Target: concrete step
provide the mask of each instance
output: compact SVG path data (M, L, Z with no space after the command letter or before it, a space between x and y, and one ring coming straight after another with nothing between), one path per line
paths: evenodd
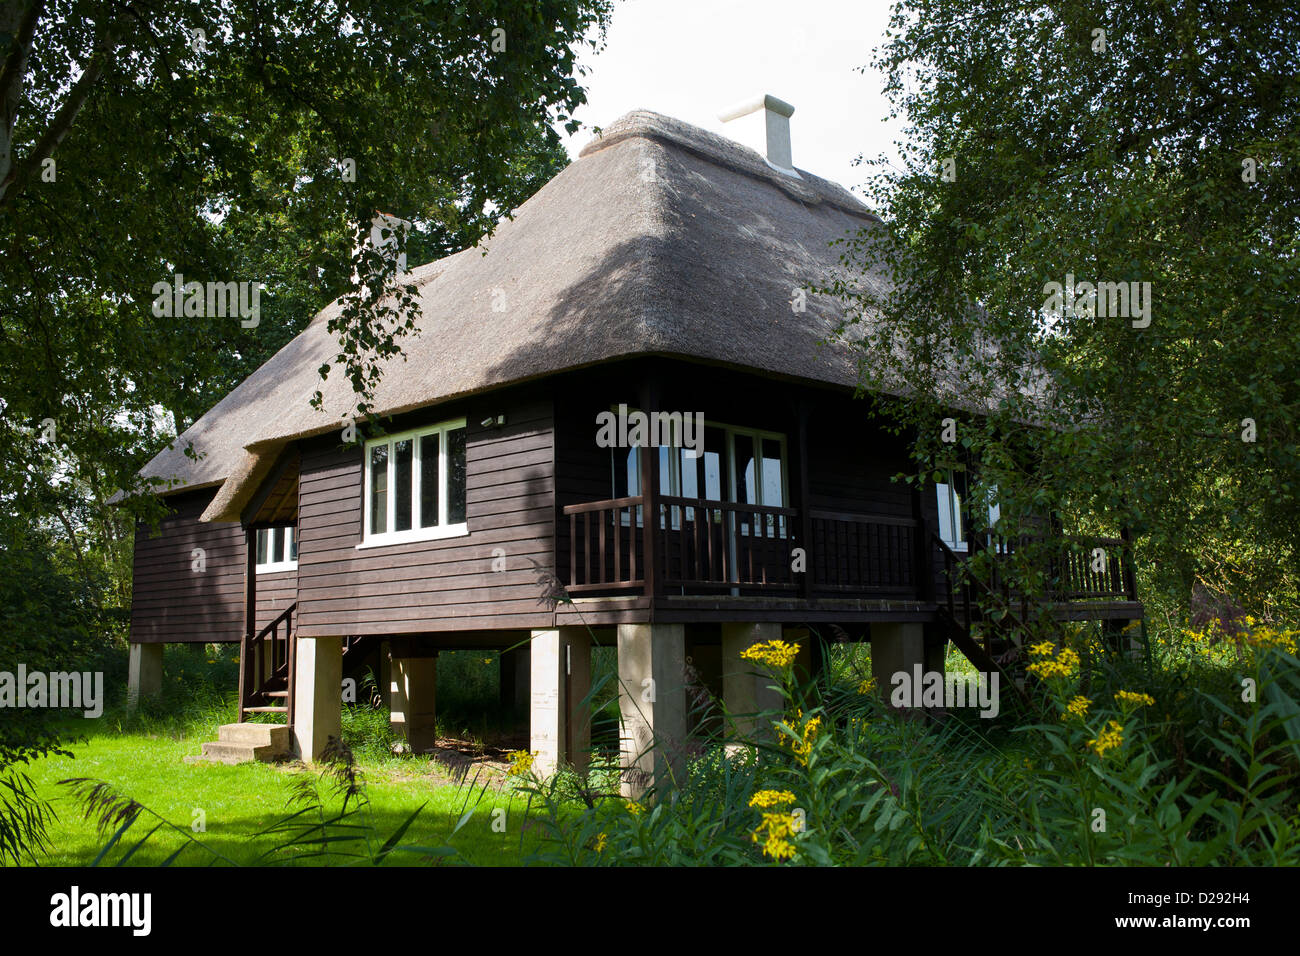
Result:
M206 742L202 744L202 759L231 765L257 761L270 762L275 758L269 747L257 747L244 744L218 742Z
M224 743L268 748L281 752L287 752L289 748L289 729L285 724L245 723L224 724L219 728L218 741Z

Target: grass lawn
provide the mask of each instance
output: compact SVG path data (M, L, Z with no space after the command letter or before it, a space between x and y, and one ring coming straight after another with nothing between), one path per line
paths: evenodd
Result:
M28 767L28 773L42 792L52 798L58 818L49 829L51 851L40 860L44 865L85 866L93 862L104 842L73 796L57 781L71 777L89 777L104 781L179 827L189 830L201 809L207 831L193 835L227 860L246 866L265 861L261 855L277 841L272 837L254 835L289 814L295 776L305 769L300 765L185 763L184 756L199 754L201 741L215 739L213 731L113 732L101 726L87 739L70 746L75 758L47 757ZM357 759L364 776L376 846L381 845L419 805L428 804L402 838L403 845L456 848L462 862L484 865L518 865L534 844L535 834L521 835L525 800L496 783L486 789L458 785L429 758ZM182 835L162 829L129 860L131 865L158 865L184 842ZM159 821L144 814L122 840L128 846ZM215 858L190 846L176 864L207 865ZM395 865L429 864L432 859L420 854L397 853L387 861ZM505 833L493 832L493 808L506 808ZM467 809L466 802L477 807L471 818L453 835L457 822ZM308 863L346 864L351 861L337 857ZM336 809L340 801L332 796L325 805ZM329 792L329 781L322 784L322 793Z

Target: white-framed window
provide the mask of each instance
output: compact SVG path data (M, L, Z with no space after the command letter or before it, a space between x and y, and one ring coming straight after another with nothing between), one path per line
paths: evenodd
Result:
M939 526L939 537L954 551L963 551L967 549L967 545L963 515L963 502L954 475L949 473L947 481L936 483Z
M466 499L466 420L462 418L371 440L365 444L363 539L360 547L433 539L467 534Z
M939 524L939 535L953 551L968 551L966 513L971 504L966 499L966 476L964 472L950 470L945 481L936 483ZM988 524L990 528L995 527L1000 517L1000 506L997 500L997 488L989 489Z
M297 569L297 543L295 529L291 527L258 528L255 537L256 558L255 563L256 573L267 573Z
M674 447L661 446L652 450L658 461L661 495L754 505L784 507L787 503L788 470L785 434L706 421L699 454L696 458L682 445L681 436L673 434ZM613 497L641 495L639 447L611 449ZM682 510L673 509L673 529L679 528ZM694 508L684 508L687 521L695 520ZM775 516L768 515L768 524L774 526ZM722 520L720 511L713 520ZM747 522L742 530L748 534ZM623 523L629 522L625 513Z

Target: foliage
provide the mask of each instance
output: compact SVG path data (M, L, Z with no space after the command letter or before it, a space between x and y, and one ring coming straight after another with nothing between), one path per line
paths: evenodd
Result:
M993 722L950 715L937 724L920 714L894 711L859 682L798 686L789 664L777 667L785 706L765 716L770 731L712 748L690 764L686 779L654 788L636 804L606 789L584 803L564 798L555 782L531 778L525 783L545 838L533 858L541 862L592 865L774 864L799 865L1275 865L1300 863L1300 812L1295 803L1293 781L1300 772L1300 687L1294 655L1263 631L1252 637L1233 683L1223 684L1234 671L1217 668L1191 694L1217 716L1210 724L1187 724L1178 738L1169 733L1168 702L1142 689L1153 681L1144 664L1110 651L1082 628L1059 644L1039 643L1033 659L1058 663L1038 685L1035 716L1026 721L1007 710ZM1234 699L1232 689L1248 676L1259 690L1257 701ZM1175 754L1174 739L1190 744Z
M830 291L850 308L841 334L860 350L863 386L917 443L915 480L979 462L971 501L990 495L995 487L1002 515L998 528L1013 536L1056 514L1071 531L1133 530L1146 587L1162 609L1186 607L1197 584L1266 616L1292 618L1300 605L1300 342L1290 321L1300 303L1300 17L1278 0L1248 6L1125 1L1008 5L993 0L902 0L875 65L885 73L893 110L908 126L900 169L880 159L868 189L884 219L843 246L847 270ZM1088 299L1052 301L1071 276L1075 283L1124 283ZM943 418L959 423L955 441L944 440Z

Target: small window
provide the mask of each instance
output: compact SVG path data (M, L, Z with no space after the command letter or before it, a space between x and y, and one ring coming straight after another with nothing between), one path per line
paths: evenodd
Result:
M467 534L466 477L466 421L461 419L426 428L372 440L366 444L365 465L365 522L363 545L398 543Z
M297 569L297 545L294 527L259 528L256 532L256 557L255 564L257 573L267 573Z
M949 481L936 483L939 525L939 536L952 550L965 550L967 546L963 518L963 503L953 475L949 474Z
M967 550L967 513L972 504L967 498L965 473L956 471L947 473L948 481L936 483L939 524L939 535L950 548L959 551ZM990 530L996 526L1000 518L1000 506L997 500L997 488L989 488L988 523ZM996 543L1000 550L1003 546L1001 542L995 542L990 531L988 545L992 546Z

